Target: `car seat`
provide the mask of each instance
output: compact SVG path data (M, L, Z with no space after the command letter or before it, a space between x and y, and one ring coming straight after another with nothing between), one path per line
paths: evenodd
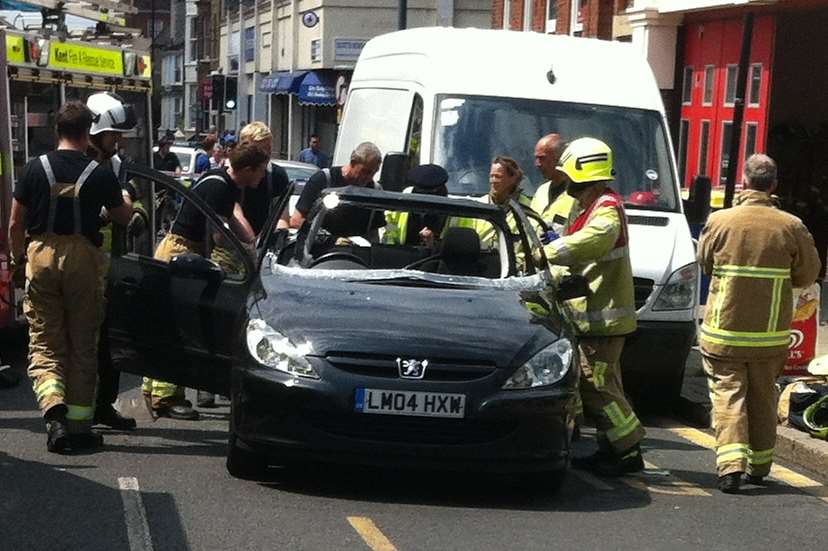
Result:
M441 244L440 253L437 258L436 273L453 275L472 276L481 276L486 268L480 260L481 254L480 237L473 228L451 227L446 231Z

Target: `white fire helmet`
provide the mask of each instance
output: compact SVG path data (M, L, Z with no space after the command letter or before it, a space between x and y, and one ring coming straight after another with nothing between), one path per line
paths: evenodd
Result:
M135 114L132 105L126 103L117 95L111 92L100 92L90 96L87 101L87 106L92 112L94 117L90 131L90 135L95 135L105 131L128 132L136 126Z

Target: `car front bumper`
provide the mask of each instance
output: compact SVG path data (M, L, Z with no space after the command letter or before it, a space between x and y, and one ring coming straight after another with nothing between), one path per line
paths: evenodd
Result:
M467 383L465 419L453 419L367 414L354 411L355 389L359 387L405 390L406 381L368 377L349 377L348 381L298 379L274 370L247 365L234 369L232 391L233 410L231 428L243 446L268 455L275 463L305 460L411 468L466 469L496 472L524 472L560 470L567 466L574 418L574 386L571 382L547 390L478 392L484 383ZM415 389L430 392L458 392L456 384L433 383Z

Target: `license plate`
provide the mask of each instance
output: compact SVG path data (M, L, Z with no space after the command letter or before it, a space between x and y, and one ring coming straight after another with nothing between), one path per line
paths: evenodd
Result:
M451 418L464 418L466 395L460 394L404 391L398 391L364 388L357 388L355 395L355 410L362 413Z

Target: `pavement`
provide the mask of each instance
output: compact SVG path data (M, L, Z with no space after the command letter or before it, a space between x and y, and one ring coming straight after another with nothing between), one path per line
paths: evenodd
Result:
M816 439L805 433L786 424L780 424L777 429L777 443L775 449L776 457L799 467L807 472L819 477L828 475L828 441ZM680 419L697 427L710 428L710 413L711 405L708 392L707 380L703 371L701 354L695 348L688 359L682 391L682 401L675 407L675 412ZM820 356L828 353L828 325L819 326L816 355Z
M226 471L228 405L203 411L200 421L150 420L141 403L139 378L124 375L117 407L138 419L139 429L131 433L105 431L105 449L85 456L47 454L43 424L28 383L0 391L0 549L33 551L62 549L151 551L224 550L486 550L493 549L556 550L612 548L618 550L712 550L822 548L828 540L828 490L819 478L783 461L775 465L767 487L747 486L741 496L717 492L712 437L709 432L657 414L643 416L648 434L642 445L648 465L645 473L616 479L602 479L573 470L556 496L528 491L511 478L471 472L441 473L309 464L298 470L273 467L267 479L260 483L233 479ZM25 359L22 347L0 342L0 354L18 375L24 374ZM593 432L587 428L574 453L584 456L595 448Z

